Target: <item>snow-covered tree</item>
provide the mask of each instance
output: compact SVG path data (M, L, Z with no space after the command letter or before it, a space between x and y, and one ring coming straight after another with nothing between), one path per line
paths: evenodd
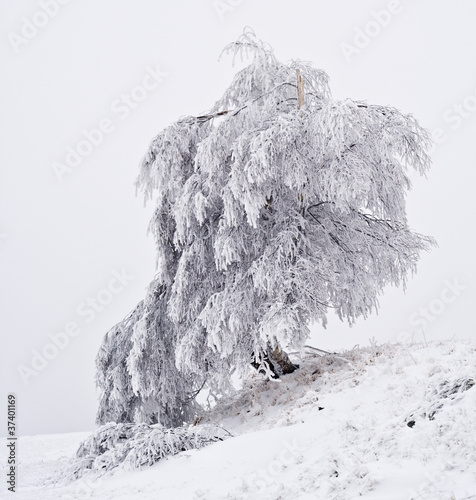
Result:
M411 231L406 218L405 195L410 186L409 169L424 173L430 165L427 134L412 117L393 108L349 100L337 101L331 97L326 73L298 60L285 65L277 60L269 46L257 40L250 29L224 50L228 53L251 56L251 63L237 74L220 100L205 115L185 117L165 129L153 140L143 160L137 184L147 200L155 199L156 207L150 226L157 245L157 273L145 301L125 322L126 333L109 333L104 344L107 351L120 350L115 364L103 353L98 356L98 383L103 392L99 421L128 421L133 411L147 420L175 426L194 414L193 397L203 384L221 392L227 389L232 371L245 369L252 363L277 374L286 368L285 349L300 349L308 338L310 322L320 322L325 326L329 308L351 323L377 309L377 298L387 284L404 286L408 274L415 271L420 251L428 248L434 240Z

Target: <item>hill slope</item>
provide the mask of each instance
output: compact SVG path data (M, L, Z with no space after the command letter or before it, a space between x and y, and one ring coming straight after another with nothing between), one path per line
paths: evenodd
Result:
M104 500L156 499L205 500L241 499L346 500L350 499L381 500L425 499L476 500L476 387L476 341L453 340L440 343L404 345L390 344L360 348L334 355L319 356L309 353L301 361L301 369L276 381L268 381L256 376L245 382L243 389L232 397L221 400L213 410L203 415L201 422L220 425L235 436L199 450L183 452L144 469L132 471L116 469L115 473L98 478L89 476L65 486L51 482L87 434L51 435L20 438L19 499L37 499L94 498Z

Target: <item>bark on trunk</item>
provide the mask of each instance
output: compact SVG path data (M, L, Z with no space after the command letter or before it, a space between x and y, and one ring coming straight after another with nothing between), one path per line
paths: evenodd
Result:
M282 350L279 346L273 349L268 343L267 350L261 353L262 362L266 362L273 375L273 378L279 378L283 375L294 372L300 366L291 362L286 352ZM252 366L261 373L265 373L261 363L256 362L252 362Z

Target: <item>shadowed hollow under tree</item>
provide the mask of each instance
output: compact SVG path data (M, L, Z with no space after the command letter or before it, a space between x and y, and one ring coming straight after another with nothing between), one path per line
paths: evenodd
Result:
M155 136L141 164L137 188L157 204L149 227L157 246L157 272L144 299L131 314L107 333L97 357L97 382L101 392L97 422L157 423L173 428L193 419L199 407L195 399L202 386L220 395L231 388L230 375L245 373L252 364L270 377L294 370L284 351L303 348L312 321L325 325L329 308L352 324L358 316L366 316L377 308L377 297L386 285L404 286L407 275L415 270L420 252L430 247L434 240L411 231L406 218L405 195L410 186L409 169L415 169L422 174L429 168L428 136L414 118L393 108L349 100L337 101L331 98L327 73L299 61L280 63L269 46L256 39L253 32L248 29L224 52L251 58L250 64L238 72L220 100L205 115L184 117Z

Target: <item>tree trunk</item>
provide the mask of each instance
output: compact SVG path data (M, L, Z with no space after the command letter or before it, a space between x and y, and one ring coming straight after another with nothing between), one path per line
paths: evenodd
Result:
M284 351L278 346L273 349L269 343L267 349L261 353L262 363L254 362L250 364L261 373L266 373L262 366L263 362L268 364L269 368L273 375L273 378L277 379L284 375L294 372L300 366L291 362L286 352Z

